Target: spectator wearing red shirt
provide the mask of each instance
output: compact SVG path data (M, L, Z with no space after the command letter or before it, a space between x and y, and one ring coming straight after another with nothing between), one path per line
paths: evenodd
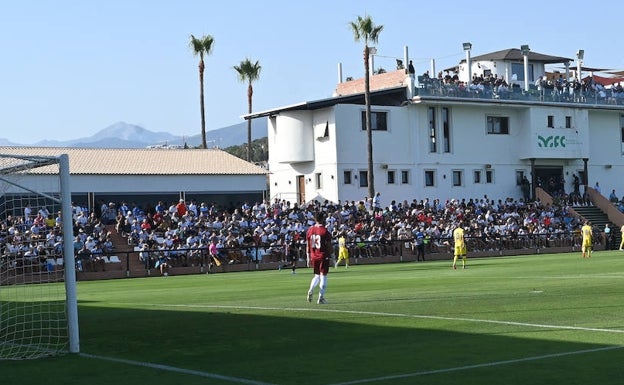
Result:
M176 210L179 218L183 217L186 214L187 210L187 208L184 199L180 199L179 203L176 206Z

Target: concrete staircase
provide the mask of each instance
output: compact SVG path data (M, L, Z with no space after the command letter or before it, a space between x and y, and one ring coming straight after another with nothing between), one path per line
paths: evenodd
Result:
M572 208L584 219L591 222L593 226L600 230L603 234L605 227L607 223L611 229L612 233L615 237L615 243L614 241L615 248L618 248L621 240L621 235L620 228L616 225L610 221L606 213L599 208L595 206L576 206Z

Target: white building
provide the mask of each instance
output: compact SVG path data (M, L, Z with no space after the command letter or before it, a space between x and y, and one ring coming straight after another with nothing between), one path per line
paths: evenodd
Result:
M371 76L375 190L381 194L385 206L392 200L471 198L523 198L520 183L524 175L536 187L540 182L546 187L551 177L558 184L563 177L565 191L571 193L573 176L579 176L582 193L584 179L590 187L599 181L605 196L614 188L620 195L624 190L621 174L624 169L624 100L608 90L603 95L590 88L574 90L572 79L583 70L579 58L576 68L570 65L571 59L512 49L471 58L467 49L467 58L448 71L451 77L455 71L462 83L447 84L442 80L411 76L402 70ZM367 195L367 143L364 119L363 79L338 83L334 97L282 107L248 115L248 119L263 117L268 119L270 197L302 202L318 199L331 201L360 200ZM560 90L535 82L547 76L545 64L560 63L566 70L561 75L566 81ZM482 89L471 89L480 77L489 78L490 84L496 79L510 79L508 92L486 84Z

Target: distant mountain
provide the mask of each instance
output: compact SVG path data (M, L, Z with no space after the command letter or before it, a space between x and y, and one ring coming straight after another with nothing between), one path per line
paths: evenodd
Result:
M43 140L27 146L56 147L103 148L145 148L151 146L182 146L186 144L190 147L198 147L201 143L201 133L191 136L179 136L164 132L154 132L137 125L122 122L118 122L103 129L91 136L66 141L50 140ZM214 147L224 148L242 144L247 142L247 121L237 124L206 132L207 144L209 148ZM267 123L265 118L252 121L252 140L267 137ZM26 146L21 144L12 143L5 139L0 139L0 146Z

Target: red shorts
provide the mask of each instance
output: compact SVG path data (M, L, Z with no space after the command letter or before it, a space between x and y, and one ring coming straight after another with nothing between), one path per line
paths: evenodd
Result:
M312 259L311 262L311 266L314 270L314 274L327 275L329 271L329 269L330 263L329 258L318 258L316 259Z

